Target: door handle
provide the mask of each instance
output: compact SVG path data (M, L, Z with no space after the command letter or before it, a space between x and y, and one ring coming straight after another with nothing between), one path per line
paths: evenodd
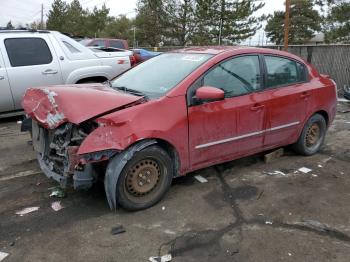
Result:
M0 80L4 80L6 78L4 76L0 76Z
M308 92L304 92L299 96L302 98L306 98L312 95Z
M252 111L258 111L264 108L265 106L260 104L256 104L250 108Z
M44 75L52 74L56 74L59 72L56 70L51 69L47 69L41 73Z

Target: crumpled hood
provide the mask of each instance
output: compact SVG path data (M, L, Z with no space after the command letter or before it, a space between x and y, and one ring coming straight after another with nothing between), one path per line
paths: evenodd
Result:
M76 124L78 124L92 118L128 105L137 101L142 101L142 97L120 92L104 85L100 84L80 84L78 85L70 85L52 86L27 89L22 101L22 105L26 113L32 118L33 118L46 127L53 129L65 122L70 122Z

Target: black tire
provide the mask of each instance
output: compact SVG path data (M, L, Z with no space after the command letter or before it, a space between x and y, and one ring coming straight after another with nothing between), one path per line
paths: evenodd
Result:
M325 118L319 114L315 114L309 119L305 125L299 138L295 144L293 145L293 149L298 153L302 155L309 156L317 153L320 149L324 142L327 126Z
M164 196L168 190L170 188L173 176L173 168L171 159L165 150L158 146L150 146L136 153L128 162L123 169L118 180L116 192L117 196L117 201L120 206L131 211L135 211L148 208L159 202Z

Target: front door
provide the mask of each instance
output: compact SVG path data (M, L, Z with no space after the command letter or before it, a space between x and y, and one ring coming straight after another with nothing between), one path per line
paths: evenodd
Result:
M40 34L40 36L20 37L17 35L12 37L12 35L2 40L0 44L4 58L14 101L15 109L22 109L21 100L26 89L32 87L62 84L63 82L59 63L53 48L48 37L44 34Z
M9 84L7 73L3 60L2 55L0 49L0 113L14 110L14 104L12 95L11 90Z
M189 90L190 98L194 93L196 88L203 86L212 86L224 90L225 94L225 99L220 101L210 102L204 102L200 104L196 104L189 98L188 118L189 124L189 148L191 165L193 169L209 166L213 164L226 161L241 156L253 153L261 150L263 146L263 141L266 111L265 100L265 96L258 93L262 86L262 80L260 66L260 60L258 55L248 55L231 58L217 65L201 77Z

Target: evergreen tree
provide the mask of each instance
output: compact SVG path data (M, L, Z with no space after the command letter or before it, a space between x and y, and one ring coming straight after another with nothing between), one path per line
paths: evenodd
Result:
M100 36L100 32L105 29L106 26L110 19L108 16L109 14L109 10L104 3L101 9L99 9L95 6L92 12L88 14L87 20L87 24L85 25L87 28L87 35L90 37L98 37Z
M14 29L14 26L13 26L11 21L9 21L6 26L6 29L10 30Z
M135 23L138 33L138 39L141 43L143 45L157 46L164 40L164 36L166 28L165 25L168 24L168 16L165 10L166 1L158 0L139 0L137 4L137 14Z
M196 22L197 26L194 38L194 42L198 44L207 44L220 43L224 42L226 44L236 43L255 35L256 31L261 28L260 22L265 18L263 17L255 17L254 13L263 7L264 3L260 2L258 5L255 0L196 0Z
M60 0L55 0L52 5L51 9L48 14L47 17L47 21L46 25L48 30L54 30L58 31L65 32L67 28L66 26L68 19L67 15L68 7L68 6L64 1Z
M321 18L318 12L314 9L314 5L313 1L307 0L291 0L290 17L289 42L291 44L302 44L306 42L314 36L316 32L321 30ZM284 19L285 15L284 11L275 11L273 15L268 18L267 23L265 30L269 39L277 44L282 44L284 39Z
M324 29L326 42L331 42L335 43L339 42L346 43L350 43L350 1L334 1L334 0L328 3L328 13L325 19Z

